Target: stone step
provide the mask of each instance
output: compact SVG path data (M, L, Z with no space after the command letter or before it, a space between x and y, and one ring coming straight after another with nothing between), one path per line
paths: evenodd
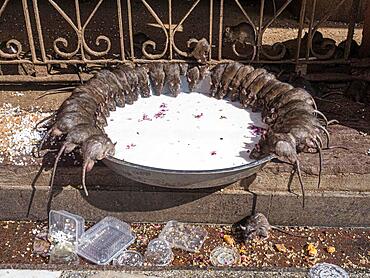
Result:
M296 177L292 180L291 191L288 190L289 173L275 173L266 168L256 175L225 187L190 190L157 187L141 184L113 173L110 169L104 166L96 167L88 176L89 197L85 196L82 190L77 190L76 187L80 187L80 167L59 167L51 202L48 199L50 170L41 172L37 180L37 167L0 167L0 200L7 200L0 203L0 219L47 219L47 209L63 209L80 215L89 220L98 220L108 215L115 216L130 222L163 222L173 219L188 222L217 223L233 223L256 211L269 215L269 221L275 225L330 226L370 226L370 196L369 187L370 181L368 175L351 174L347 176L329 175L323 175L321 189L317 189L317 176L304 175L306 189L305 208L302 208L302 198L299 184Z

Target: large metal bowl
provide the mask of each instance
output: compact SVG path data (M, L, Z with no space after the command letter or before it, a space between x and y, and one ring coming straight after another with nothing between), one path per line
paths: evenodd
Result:
M172 188L185 188L185 189L214 187L229 184L252 175L259 171L265 164L274 157L270 155L262 158L251 163L235 167L211 170L173 170L150 167L127 162L110 156L102 161L111 169L118 174L139 182L151 185Z

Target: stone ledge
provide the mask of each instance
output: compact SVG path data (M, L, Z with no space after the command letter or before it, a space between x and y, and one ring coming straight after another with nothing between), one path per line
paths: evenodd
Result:
M356 173L326 174L322 175L320 188L317 188L318 176L305 173L303 175L303 180L306 190L317 192L333 191L356 192L370 192L370 172L362 174ZM120 191L120 190L131 191L152 191L157 192L169 189L139 183L119 175L108 168L101 165L94 167L93 171L87 174L87 184L89 189ZM288 186L291 173L288 171L281 171L277 170L280 164L271 162L258 173L258 174L243 180L237 182L226 188L246 190L259 190L284 191L288 190ZM0 165L0 185L12 186L16 188L20 186L39 187L44 187L49 185L51 172L50 169L45 170L38 166L12 166ZM55 178L55 187L76 186L80 186L81 182L81 167L71 167L60 165L57 170ZM301 188L298 182L297 175L294 175L291 184L292 190ZM217 188L200 189L203 192L214 192ZM174 188L173 191L190 191L186 189L178 189Z
M163 189L159 191L133 190L115 190L97 189L91 190L88 198L81 191L69 186L56 191L49 207L53 209L63 209L83 216L88 220L98 220L108 215L115 216L130 222L163 222L173 219L189 222L216 223L233 223L252 213L253 210L268 214L272 224L279 225L324 226L370 226L370 192L310 192L306 192L306 207L302 209L302 199L299 195L285 191L264 191L258 190L248 191L240 189L227 188L220 190L209 191L197 190L180 190ZM34 192L30 186L4 186L0 187L0 199L8 202L0 202L0 219L46 219L48 204L48 187L36 187Z
M50 204L51 209L64 209L81 215L89 220L98 220L107 215L113 215L131 222L162 222L174 219L189 222L224 223L233 223L250 214L253 210L269 214L270 221L276 225L353 226L370 226L370 174L346 173L334 175L330 174L323 174L321 188L317 190L317 175L303 174L306 191L306 208L302 210L302 199L297 177L292 178L291 191L288 190L289 172L276 170L281 164L270 163L258 174L225 187L188 190L183 189L163 188L141 184L116 174L104 166L98 166L86 177L90 195L86 198L82 191L77 189L81 183L81 167L69 167L62 164L58 169L55 181L54 196ZM0 219L47 219L50 170L42 170L37 166L9 166L1 165L0 170L0 199L5 200L0 205Z
M239 278L274 278L278 277L285 278L303 278L307 277L307 269L297 268L272 268L266 267L262 269L230 268L221 268L211 267L206 269L190 268L179 269L175 267L157 268L128 269L116 268L108 266L91 266L75 267L59 265L18 265L0 265L1 269L14 269L15 273L24 270L35 271L32 273L39 274L39 270L49 271L47 272L55 275L58 269L58 275L61 272L60 278L82 277L91 278L98 278L102 277L109 278L116 278L153 277L175 278L179 277L206 278L232 277ZM370 277L370 271L367 269L347 269L350 277L357 278L366 278Z

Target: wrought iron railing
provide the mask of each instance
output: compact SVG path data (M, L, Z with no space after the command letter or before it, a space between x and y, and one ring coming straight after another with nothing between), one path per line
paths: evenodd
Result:
M299 17L297 21L297 33L296 38L289 41L289 45L294 46L289 49L286 41L277 42L269 46L262 43L266 31L282 14L285 10L294 0L287 0L274 10L272 16L265 17L266 0L261 0L257 9L258 13L257 20L252 20L250 12L245 6L245 1L237 0L192 0L190 9L183 11L175 8L172 0L165 2L167 11L161 10L162 17L158 11L161 7L146 0L113 0L109 8L114 10L114 24L118 39L113 41L110 34L102 34L94 31L95 40L92 44L86 37L87 30L95 29L91 21L99 12L103 3L110 0L100 0L90 3L92 11L82 17L81 4L82 0L69 0L69 8L73 10L73 14L66 12L62 7L61 3L54 0L3 0L0 9L0 41L3 45L0 49L0 65L3 70L0 75L0 82L35 81L53 81L72 80L76 78L76 74L59 70L71 66L98 66L119 63L140 62L150 62L155 60L170 61L189 60L189 52L179 47L175 38L176 33L181 31L185 23L200 4L205 2L208 7L208 14L202 18L201 31L203 36L195 38L189 38L189 42L195 41L205 37L213 47L208 56L208 63L216 63L225 60L223 36L225 28L224 19L230 3L236 4L240 13L240 22L244 21L250 24L254 30L255 41L247 43L254 45L256 52L251 62L251 56L239 52L246 47L237 42L227 47L232 50L235 60L256 63L287 63L299 66L314 63L336 63L343 64L348 63L360 0L340 0L318 20L314 19L317 0L301 0ZM343 43L342 55L338 57L335 42L329 38L319 43L319 49L315 41L315 36L335 12L342 7L344 3L351 1L351 8L348 15L349 21L347 25L347 38ZM136 18L132 14L138 9L144 9L151 17L138 19L159 27L165 40L160 43L149 39L140 45L142 57L135 57L136 51L134 27ZM54 38L48 46L45 31L48 26L42 20L44 15L39 6L46 3L51 6L56 15L62 18L65 25L59 29L69 28L73 30L74 39L61 36ZM7 25L2 19L4 13L10 4L17 2L22 9L22 15L17 20L24 23L24 41L14 38L12 33L7 32ZM10 66L18 68L11 74L6 70ZM291 53L287 56L287 50L292 49ZM308 7L310 7L310 14L306 13ZM178 14L183 14L179 21ZM175 13L177 21L173 22ZM303 36L305 29L308 33ZM75 49L70 49L73 44Z

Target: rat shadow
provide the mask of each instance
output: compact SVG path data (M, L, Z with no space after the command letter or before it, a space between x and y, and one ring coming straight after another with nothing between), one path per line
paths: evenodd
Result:
M57 196L63 192L64 187L73 187L80 192L82 198L92 206L105 211L116 212L141 212L156 211L176 207L194 202L207 197L231 184L226 184L222 186L195 189L173 188L167 188L145 184L138 182L117 174L111 170L102 163L98 162L91 172L87 173L86 179L86 183L89 195L85 196L81 186L81 157L77 152L67 155L63 155L57 166L53 187L49 188L47 203L47 213L52 208L53 198ZM51 170L55 162L56 151L49 151L43 157L42 164L32 183L32 191L27 212L28 217L32 209L32 205L36 190L36 183L42 172L47 170Z
M116 174L106 167L101 167L96 170L102 173L104 171L111 181L108 184L115 184L114 187L101 184L98 190L90 191L89 196L81 195L84 200L93 206L106 211L117 212L146 212L155 211L177 207L204 199L230 185L230 183L220 186L194 189L180 188L169 188L144 184ZM100 180L105 178L97 173L90 174L89 182L93 179L97 182L96 177Z
M40 166L35 176L32 181L31 185L31 189L32 189L27 209L26 217L30 217L32 209L33 203L37 190L36 185L40 177L44 171L49 171L53 168L55 161L58 149L53 145L52 149L48 150L42 157L42 161ZM55 184L51 187L50 182L49 184L47 202L47 212L48 214L51 208L52 198L58 195L62 192L64 186L59 186ZM60 161L58 165L62 164L64 165L69 164L67 165L75 164L74 158L79 155L74 154L70 154L67 156L62 156ZM50 147L49 143L45 145ZM57 172L59 171L57 168Z
M140 183L115 173L102 163L98 163L87 175L86 184L90 194L86 196L81 188L81 166L64 166L74 159L67 156L62 159L60 165L57 169L53 188L48 195L48 213L52 204L52 199L63 191L63 187L67 186L76 185L76 190L79 190L82 199L89 204L94 207L104 211L115 212L147 212L163 210L177 207L195 202L201 203L203 198L205 203L209 202L211 195L227 187L231 183L221 186L195 189L173 188L167 188ZM55 153L49 153L44 158L45 168L51 168L55 159ZM255 180L256 174L252 176L242 179L243 187L248 188L250 184ZM252 211L255 211L257 200L257 195L253 193Z

